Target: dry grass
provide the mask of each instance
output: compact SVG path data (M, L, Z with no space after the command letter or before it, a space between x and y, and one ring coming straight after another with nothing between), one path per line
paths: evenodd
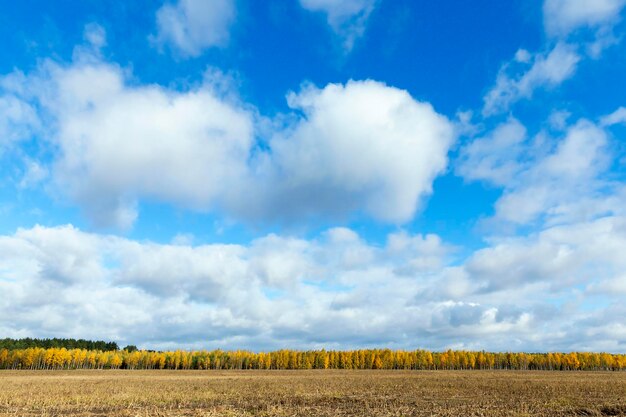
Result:
M373 371L92 371L1 371L0 376L0 416L272 416L523 416L626 415L626 373L489 371L437 371L433 372Z

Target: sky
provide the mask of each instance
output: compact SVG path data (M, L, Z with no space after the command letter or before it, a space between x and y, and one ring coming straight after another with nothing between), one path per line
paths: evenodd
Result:
M626 351L626 5L626 0L476 0L471 2L411 0L223 0L27 1L0 3L0 328L0 337L61 337L109 340L150 349L345 349L387 347L397 349L464 349L498 351Z

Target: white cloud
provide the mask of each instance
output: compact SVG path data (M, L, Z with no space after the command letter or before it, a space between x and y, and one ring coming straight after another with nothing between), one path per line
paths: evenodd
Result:
M486 222L494 226L502 226L506 223L521 226L528 226L536 223L549 225L574 223L612 214L622 214L626 195L626 188L608 173L612 162L616 157L609 133L603 127L603 123L596 124L584 119L565 127L563 119L557 123L560 137L553 137L543 129L530 140L526 140L526 129L516 119L511 119L486 135L473 140L462 147L456 165L456 172L467 180L488 182L503 188L503 193L495 204L495 216ZM620 118L612 115L607 120L613 121Z
M527 64L531 61L533 57L532 54L528 51L524 49L519 49L516 53L514 59L518 62Z
M95 48L100 49L106 46L107 42L106 33L105 29L101 26L95 23L91 23L86 25L83 36L86 42L91 45Z
M119 338L143 343L161 344L172 341L213 347L238 340L246 346L268 344L274 348L288 342L309 346L332 340L341 329L370 327L378 330L369 336L375 339L388 337L392 343L400 343L400 334L388 335L380 330L393 318L386 302L377 298L370 307L352 304L352 298L382 296L397 300L398 309L411 294L397 289L399 282L406 289L414 287L406 276L394 278L393 266L400 267L405 260L400 256L390 265L386 265L384 249L369 245L349 229L331 229L317 240L309 241L272 235L255 240L249 245L215 245L194 246L140 243L121 238L88 234L69 226L50 229L42 227L18 231L15 235L0 237L0 289L7 295L0 304L0 311L13 311L11 323L0 320L0 326L20 332L27 328L38 334L56 333ZM428 238L406 236L407 241L428 241L425 256L444 251L439 241ZM412 260L422 255L416 250L409 253ZM65 323L70 314L81 319ZM345 337L359 336L354 332L346 332ZM44 318L38 325L30 318ZM30 314L22 314L27 305ZM329 328L329 320L336 324Z
M621 19L620 15L623 8L626 4L626 0L545 0L543 7L545 29L549 37L555 39L570 39L584 45L587 55L595 59L599 58L604 50L620 42L620 36L614 34L614 27Z
M581 57L579 55L575 46L560 42L550 51L543 54L535 54L532 60L526 56L522 61L518 55L516 59L520 64L533 64L518 75L511 75L510 64L504 65L499 72L495 85L484 97L483 115L491 115L508 111L510 105L522 99L529 99L539 87L554 88L574 75Z
M356 40L363 35L369 17L379 0L299 0L301 6L306 9L315 12L322 12L326 14L328 23L335 33L343 38L343 46L346 51L350 51L353 47Z
M238 181L246 173L246 162L253 139L252 115L248 111L218 96L209 81L191 91L180 93L155 86L127 87L124 73L119 67L99 62L79 62L67 67L49 62L26 83L44 87L31 91L55 121L54 129L47 132L48 137L59 150L57 161L53 165L53 175L58 187L83 206L90 217L99 225L129 227L136 215L135 210L137 197L155 198L194 208L205 208L224 192L227 185Z
M522 99L530 99L538 88L555 88L574 75L580 62L584 57L599 58L604 49L619 42L619 38L613 34L613 26L619 19L620 12L626 4L626 0L545 0L543 7L545 27L550 39L547 45L551 49L546 52L533 54L524 49L519 49L512 61L503 65L498 74L495 84L484 97L483 116L489 116L508 111L511 105ZM581 28L591 29L591 33L581 36L569 36Z
M25 169L23 175L21 179L18 184L19 188L24 188L33 187L37 185L49 177L49 172L47 168L35 160L29 159L24 160Z
M48 120L41 134L55 157L49 168L56 193L79 204L91 220L101 226L130 227L136 218L138 205L143 200L162 201L192 210L217 211L227 216L250 221L289 221L302 216L344 218L358 212L386 222L402 223L410 220L418 209L421 198L429 194L435 177L446 168L448 151L455 137L452 124L428 104L416 101L405 91L372 81L351 81L344 85L331 84L322 89L310 86L287 97L294 113L285 117L286 123L270 122L267 130L254 108L239 101L223 74L208 71L204 82L185 91L178 91L155 85L130 84L128 71L101 59L97 52L83 47L75 55L75 61L68 65L46 59L39 69L28 75L9 75L3 80L14 85L12 96L23 107L36 107L41 110L32 118ZM36 125L35 121L21 118L12 132L26 131ZM258 147L258 140L265 140L265 148Z
M612 113L601 118L600 123L603 126L611 126L619 124L626 124L626 107L620 107Z
M9 77L6 77L0 81L0 153L4 149L19 141L26 140L30 138L38 130L40 123L36 109L28 103L19 98L19 91L14 91L23 81L23 74L16 73Z
M508 121L498 126L485 137L477 138L462 148L456 163L456 173L468 180L484 180L502 186L510 183L522 168L522 164L517 160L523 149L523 143L527 137L527 130L517 119L511 118Z
M230 36L230 28L235 19L236 12L234 0L213 0L209 1L199 0L178 0L175 4L166 3L156 12L157 33L153 40L160 45L168 44L184 56L199 56L206 48L226 46Z
M617 276L608 279L602 280L593 283L588 286L586 290L591 294L622 294L626 295L626 276Z
M620 279L626 262L621 254L626 246L626 218L619 216L608 216L593 220L546 228L538 233L523 237L496 239L492 246L478 251L472 255L466 264L466 269L475 280L484 284L479 290L509 288L532 285L536 282L546 283L551 291L558 291L564 288L573 288L580 283L586 283L595 291L605 290L604 295L613 295L610 290L616 280Z
M619 19L619 15L622 9L626 4L626 0L545 0L543 7L545 30L552 36L566 36L577 29L585 27L596 28L613 24Z
M548 121L551 128L555 130L560 131L564 130L567 126L568 119L571 117L571 113L567 111L563 110L554 110L550 115Z
M278 132L270 141L271 152L269 166L261 165L258 172L267 187L254 187L262 193L253 207L256 214L286 212L314 215L321 212L328 212L343 216L359 209L380 220L401 223L411 219L418 207L420 197L430 194L434 178L446 168L448 150L454 139L453 127L446 118L436 113L429 104L415 101L407 92L372 81L351 81L345 85L331 84L322 89L308 87L298 94L291 94L288 101L291 107L304 115L287 130Z
M450 249L435 235L391 234L383 246L367 242L350 229L331 229L312 240L274 235L264 236L246 245L165 245L86 233L70 226L47 228L39 226L0 238L0 307L0 327L6 335L57 336L115 339L122 344L134 343L151 348L183 347L275 349L287 345L293 348L374 346L444 348L448 347L528 350L563 349L584 345L590 349L600 346L616 349L618 337L605 332L581 337L593 328L584 326L585 321L606 316L609 307L591 313L585 303L564 307L554 306L554 299L579 297L578 284L608 304L617 297L611 284L623 274L626 245L626 220L615 217L572 226L552 228L532 237L503 240L477 252L462 266L448 267Z
M613 211L611 199L605 195L607 184L598 177L607 169L610 159L608 147L608 136L605 131L589 121L581 120L568 129L565 136L549 154L541 156L516 176L515 180L508 183L505 193L496 203L496 217L519 224L531 222L540 217L549 222L566 222L589 218Z

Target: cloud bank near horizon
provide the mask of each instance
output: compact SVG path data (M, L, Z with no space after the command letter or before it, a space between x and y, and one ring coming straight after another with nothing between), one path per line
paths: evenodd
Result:
M245 245L210 244L197 246L140 242L115 236L86 233L71 226L23 228L13 235L0 237L0 289L5 296L0 303L0 313L11 320L1 322L0 331L9 337L42 336L104 338L151 348L206 348L233 347L258 349L384 346L398 348L521 350L589 350L619 352L626 341L626 331L620 321L626 311L619 301L626 293L623 252L626 248L626 217L610 217L573 226L555 226L533 237L505 240L475 252L460 266L453 263L455 249L435 235L410 235L403 231L388 235L384 246L371 245L351 229L343 228L328 229L312 240L276 235L263 236Z

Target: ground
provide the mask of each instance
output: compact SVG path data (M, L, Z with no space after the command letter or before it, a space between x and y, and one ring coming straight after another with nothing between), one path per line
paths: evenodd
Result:
M0 371L0 416L131 416L135 417L162 416L576 416L626 415L626 372L540 372L518 371L174 371L91 371Z

